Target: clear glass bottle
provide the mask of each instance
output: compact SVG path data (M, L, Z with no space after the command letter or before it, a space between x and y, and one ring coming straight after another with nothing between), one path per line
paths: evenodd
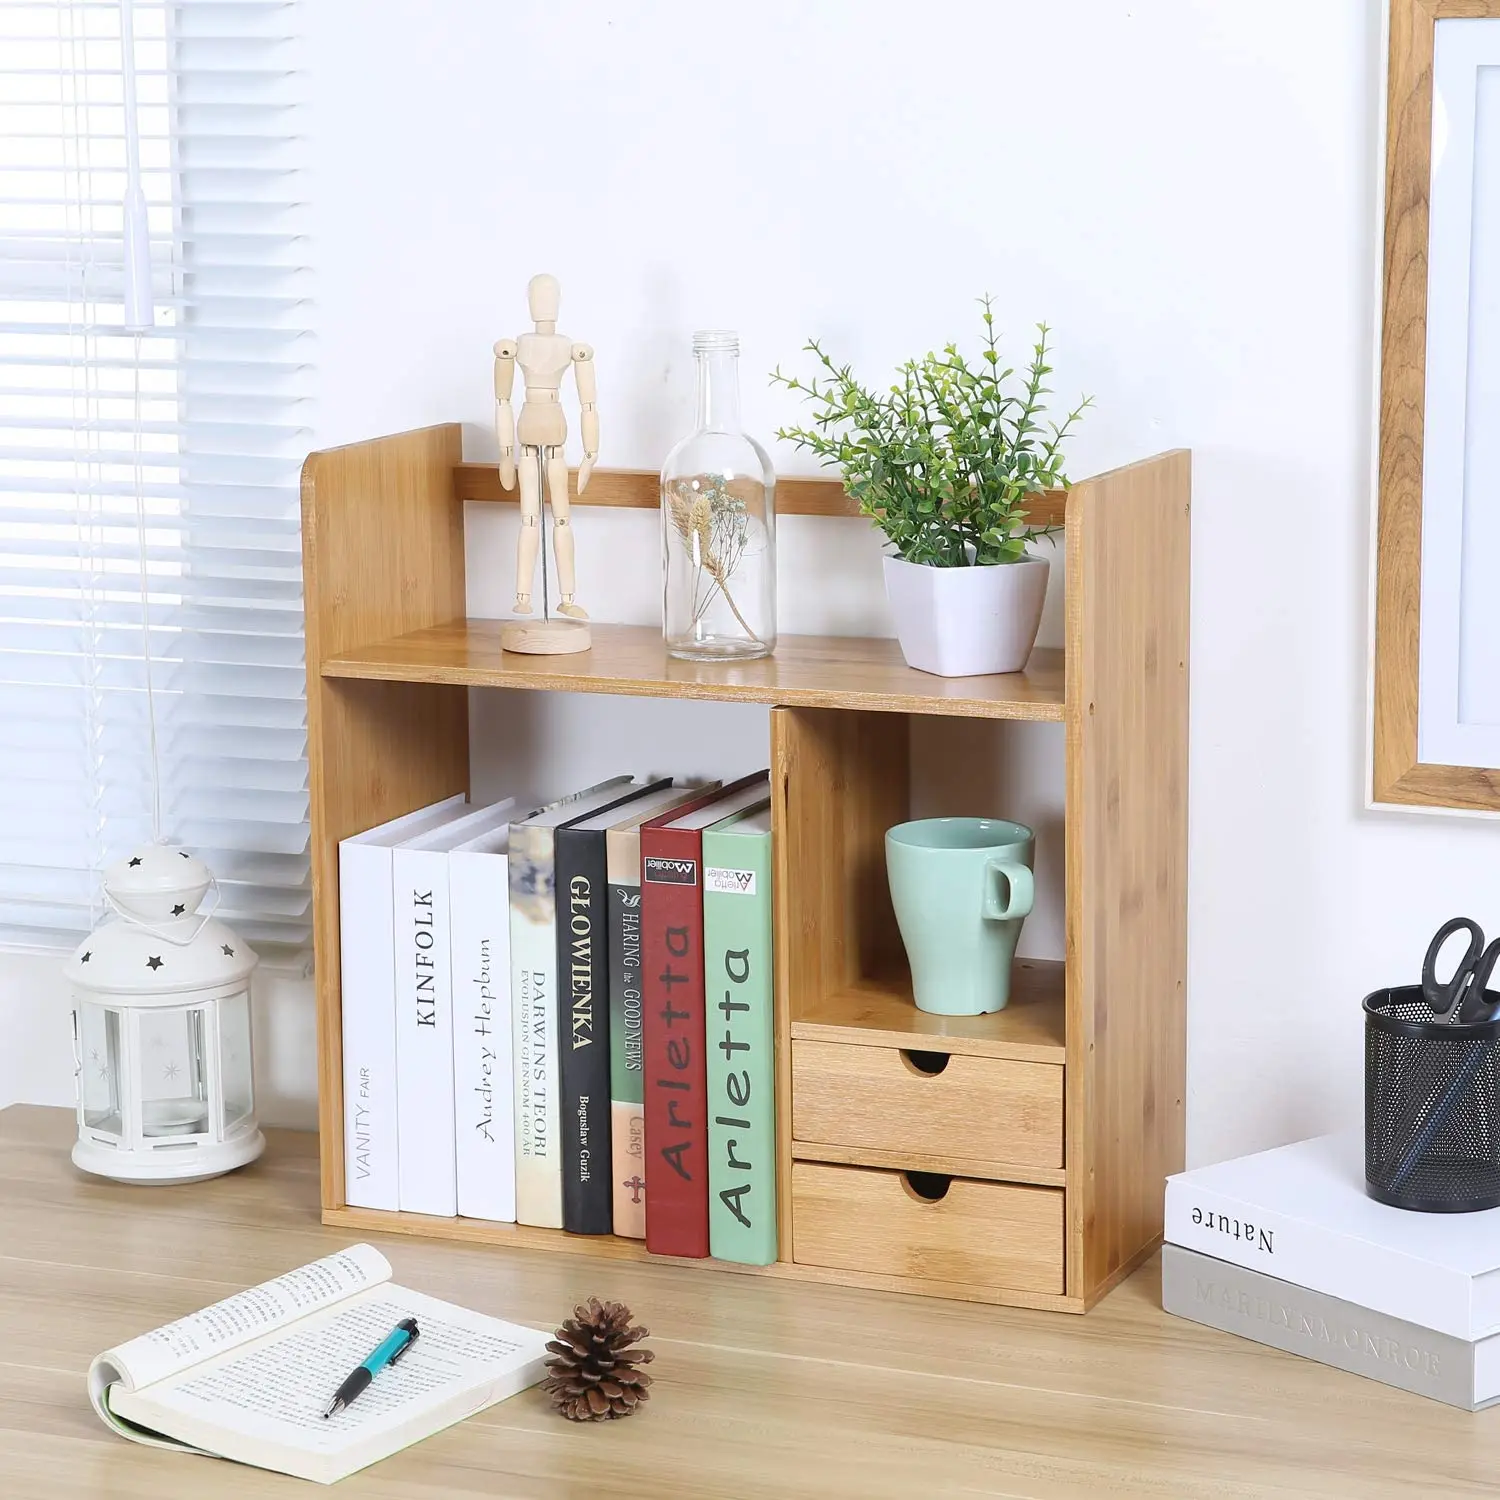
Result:
M660 476L663 537L663 629L669 655L688 659L744 660L770 655L776 641L774 473L767 453L739 424L738 335L730 331L695 332L692 345L697 367L697 429L669 453Z

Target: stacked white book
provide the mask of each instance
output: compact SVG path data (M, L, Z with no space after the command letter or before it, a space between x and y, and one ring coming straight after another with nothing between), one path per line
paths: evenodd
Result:
M345 1198L352 1206L453 1216L461 1210L474 1217L514 1221L510 975L505 887L507 834L516 807L512 798L476 809L459 795L342 841L340 848L340 946L345 1116Z
M1380 1204L1365 1193L1362 1139L1356 1134L1322 1137L1170 1177L1166 1193L1163 1304L1168 1312L1462 1408L1475 1410L1500 1400L1500 1209L1468 1214L1423 1214Z
M398 1208L397 1046L395 1024L395 966L394 848L404 841L465 814L470 808L461 794L341 841L339 855L340 901L340 949L346 1202L357 1207L394 1210Z
M455 1127L454 966L451 945L450 851L508 826L514 803L510 798L420 833L396 846L393 856L395 1023L397 1053L398 1205L400 1211L450 1217L458 1214L457 1152ZM467 892L458 892L458 899L465 912L472 905Z

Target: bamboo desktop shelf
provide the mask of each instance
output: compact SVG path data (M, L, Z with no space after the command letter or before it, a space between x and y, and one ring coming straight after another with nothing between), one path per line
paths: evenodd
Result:
M668 1263L1082 1313L1160 1242L1164 1175L1183 1166L1189 455L1173 452L1032 500L1033 519L1066 527L1066 649L1035 652L1023 673L947 680L909 670L890 640L783 636L772 659L730 666L671 661L655 629L594 624L592 651L568 658L512 657L499 651L498 622L464 618L463 504L506 501L491 467L460 462L459 427L451 424L310 455L302 479L324 1221L346 1227L632 1260L653 1260L641 1242L482 1222L360 1210L345 1205L337 874L340 838L468 787L468 689L486 688L769 704L775 865L778 1263L766 1268L675 1260ZM938 1017L915 1010L884 879L883 830L910 815L912 722L924 716L1063 724L1066 762L1066 963L1020 963L1011 1006L994 1016ZM854 510L837 482L795 479L777 485L781 513L848 517ZM654 474L600 470L580 503L655 508Z

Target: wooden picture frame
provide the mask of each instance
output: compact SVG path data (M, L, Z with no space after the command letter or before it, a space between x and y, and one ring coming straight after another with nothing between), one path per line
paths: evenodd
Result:
M1500 769L1422 759L1423 720L1422 667L1432 662L1432 641L1423 642L1424 479L1431 456L1423 445L1429 434L1429 290L1434 82L1438 23L1450 20L1493 20L1500 31L1500 0L1390 0L1388 54L1376 544L1372 789L1374 803L1500 814Z

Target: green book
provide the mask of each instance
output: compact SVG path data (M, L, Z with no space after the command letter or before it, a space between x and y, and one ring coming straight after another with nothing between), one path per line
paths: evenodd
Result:
M703 899L709 1165L710 1254L715 1258L746 1264L768 1264L777 1260L774 1081L771 819L769 804L707 828L702 835Z

